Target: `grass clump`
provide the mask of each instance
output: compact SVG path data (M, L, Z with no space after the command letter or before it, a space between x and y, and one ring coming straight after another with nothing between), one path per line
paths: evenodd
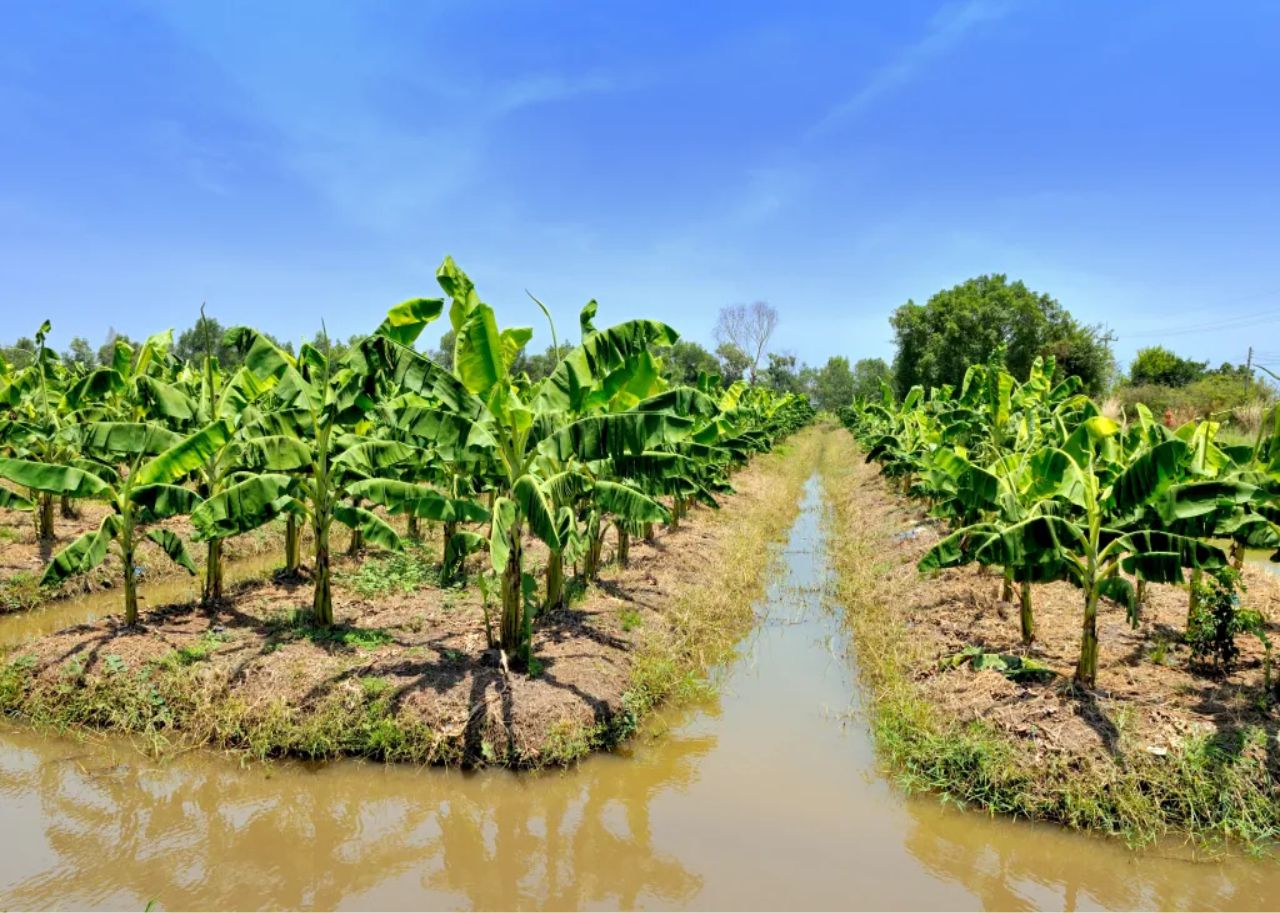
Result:
M210 631L203 634L193 643L177 649L164 658L161 662L179 666L188 666L205 661L217 650L219 646L229 641L230 637L224 632L218 632Z
M40 584L38 576L30 572L20 571L0 580L0 613L21 611L35 607L45 600L47 594Z

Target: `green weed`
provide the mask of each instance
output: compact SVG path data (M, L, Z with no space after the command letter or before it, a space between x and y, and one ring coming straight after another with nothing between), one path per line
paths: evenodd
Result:
M357 570L341 576L361 596L372 598L398 592L408 594L423 588L436 585L439 579L439 563L420 546L411 546L403 552L365 560Z

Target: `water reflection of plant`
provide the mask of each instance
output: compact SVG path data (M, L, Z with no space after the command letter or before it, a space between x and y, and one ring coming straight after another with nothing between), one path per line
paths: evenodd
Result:
M5 908L141 906L154 896L164 908L334 908L345 903L371 907L464 905L481 909L619 907L687 902L701 886L700 878L654 845L648 812L656 795L691 783L698 759L712 748L714 739L672 737L663 741L659 764L603 759L572 772L537 776L386 768L349 762L317 767L289 764L241 770L221 758L188 758L157 768L136 766L137 755L128 750L99 749L66 755L67 743L29 741L19 750L0 748L0 765L9 775L9 796L38 796L38 806L4 811L12 827L43 835L52 857L47 867L0 891Z

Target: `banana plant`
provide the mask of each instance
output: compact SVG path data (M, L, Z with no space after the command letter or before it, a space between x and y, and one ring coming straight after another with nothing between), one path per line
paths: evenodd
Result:
M46 346L46 338L52 327L46 319L34 336L36 350L32 363L9 379L5 386L5 398L9 403L12 417L0 424L0 437L11 455L37 462L53 465L74 463L78 455L78 434L74 421L69 421L62 402L67 373L54 352ZM54 496L46 492L34 492L34 503L7 490L0 492L0 506L34 511L37 540L47 543L54 541ZM63 514L73 514L69 499L63 499Z
M1081 644L1075 679L1083 688L1096 685L1098 646L1096 622L1099 600L1106 596L1136 610L1136 595L1130 582L1117 574L1120 569L1154 582L1183 582L1183 568L1209 569L1223 566L1227 559L1220 549L1201 540L1141 524L1142 508L1158 499L1177 478L1189 449L1182 441L1171 441L1141 453L1126 464L1107 466L1120 426L1105 417L1095 416L1081 423L1061 448L1046 448L1036 472L1038 484L1054 489L1052 497L1062 508L1060 513L1041 512L1013 523L986 521L963 527L937 543L921 560L918 567L924 572L971 562L1017 567L1031 580L1068 580L1081 588L1084 598Z
M162 527L139 528L160 519L192 512L200 503L198 494L181 484L230 438L231 430L226 422L215 421L185 438L152 423L101 422L84 425L81 448L93 461L75 466L50 464L15 458L0 459L0 478L49 495L104 501L112 508L96 530L83 534L54 556L41 578L42 585L57 585L74 576L91 571L105 560L112 548L121 562L125 621L129 626L138 623L136 550L140 536L155 543L173 561L194 575L196 568L180 536Z
M313 536L313 621L319 626L333 625L331 532L335 521L360 534L367 543L393 550L402 548L402 539L390 524L357 502L366 501L395 513L406 512L434 519L483 521L488 513L472 502L447 498L430 488L397 479L400 466L427 458L421 450L400 441L373 438L367 418L375 408L381 380L376 373L358 371L321 348L304 343L295 359L264 335L248 328L229 330L228 339L245 353L245 367L262 383L274 382L265 407L244 429L242 479L209 499L192 516L201 539L221 538L251 530L282 514L301 514L310 525ZM425 325L441 313L441 299L412 299L394 307L372 336L394 345L411 345Z
M177 384L178 376L184 365L172 354L172 329L148 337L136 350L122 338L113 343L111 363L90 371L66 389L65 408L78 421L158 422L168 427L184 427L196 422L196 405Z
M534 608L525 604L523 558L525 533L543 541L554 556L564 550L562 514L556 510L548 482L568 465L612 458L627 452L637 453L686 432L691 422L669 413L636 411L600 412L611 403L626 401L627 388L646 368L644 356L653 345L670 345L678 338L673 329L655 321L635 320L599 332L591 329L589 307L581 345L566 353L547 379L528 387L512 374L512 365L533 333L527 326L499 330L492 308L481 300L470 278L448 257L437 271L437 279L451 299L449 315L456 339L452 372L389 337L372 337L358 349L365 373L389 376L401 389L430 399L468 429L468 438L488 455L494 497L488 547L491 565L499 580L501 610L497 645L505 662L528 666Z
M225 379L216 355L205 354L193 377L188 378L186 394L194 404L194 412L198 422L224 421L233 431L193 475L197 490L203 499L217 498L233 485L243 480L244 473L267 463L262 444L246 445L245 428L253 426L260 414L255 404L269 393L279 379L279 372L259 376L243 366ZM206 607L222 599L224 578L223 536L213 535L206 538L206 558L201 600ZM285 561L296 566L296 538ZM283 510L293 501L276 502L276 508ZM206 353L213 352L212 340L206 340Z

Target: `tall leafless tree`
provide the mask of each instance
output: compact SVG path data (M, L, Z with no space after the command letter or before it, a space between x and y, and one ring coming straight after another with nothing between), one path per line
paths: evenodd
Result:
M718 343L733 345L745 355L749 362L749 381L755 383L758 366L778 322L778 312L763 300L749 305L741 304L721 308L714 333Z

